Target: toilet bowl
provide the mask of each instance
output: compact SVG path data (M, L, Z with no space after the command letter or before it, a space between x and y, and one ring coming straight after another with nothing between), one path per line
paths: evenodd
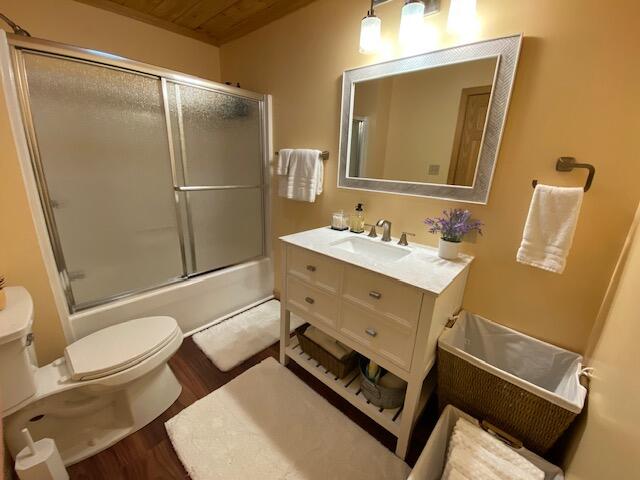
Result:
M70 465L101 451L149 423L167 409L179 397L181 386L166 363L182 344L182 332L173 318L164 316L138 318L100 330L65 347L64 356L45 366L37 368L34 361L32 328L33 320L33 304L29 293L23 287L7 287L7 308L0 312L0 398L6 443L13 457L25 446L21 433L22 428L28 428L34 439L49 437L55 440L65 465Z

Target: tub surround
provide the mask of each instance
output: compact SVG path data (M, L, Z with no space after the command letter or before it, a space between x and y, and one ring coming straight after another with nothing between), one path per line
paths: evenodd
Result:
M440 259L435 248L414 244L406 247L353 233L333 230L325 227L281 237L284 256L282 266L283 286L281 306L280 362L285 364L291 359L397 437L396 454L404 459L415 422L433 391L436 341L449 317L460 308L472 257L464 256L453 262ZM398 409L380 409L367 402L360 393L357 369L338 381L308 355L302 353L297 340L289 337L291 312L337 340L360 353L407 382L404 406Z

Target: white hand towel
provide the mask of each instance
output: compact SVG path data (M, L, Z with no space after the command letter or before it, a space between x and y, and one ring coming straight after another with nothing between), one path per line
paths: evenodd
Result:
M279 176L279 196L294 200L310 202L315 202L316 196L322 193L323 189L324 165L320 157L321 153L319 150L303 149L296 149L290 152L288 174Z
M276 165L276 169L275 174L278 175L287 175L289 170L290 158L293 151L292 149L281 149L278 153L278 157Z
M566 263L566 258L571 247L584 194L583 188L572 188L556 187L538 184L535 189L524 229L522 242L517 254L517 261L526 264L557 273L563 273Z

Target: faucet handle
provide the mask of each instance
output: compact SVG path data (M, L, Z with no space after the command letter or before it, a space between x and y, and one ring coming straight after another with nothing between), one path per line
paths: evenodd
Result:
M369 234L368 232L368 237L375 238L377 237L377 234L376 225L370 224L365 224L366 227L371 227L370 230Z
M398 242L398 245L404 246L408 246L407 235L412 236L410 237L415 237L415 234L410 232L402 232L401 236Z

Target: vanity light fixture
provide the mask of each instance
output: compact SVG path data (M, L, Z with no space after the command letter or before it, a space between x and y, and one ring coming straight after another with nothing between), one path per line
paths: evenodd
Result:
M401 45L406 46L410 45L411 43L420 38L424 27L425 3L421 0L405 0L405 4L402 8L399 33L399 41Z
M451 0L448 17L447 26L447 30L451 33L462 35L467 35L476 31L477 27L476 6L476 0Z
M375 15L374 8L374 0L371 0L371 7L366 16L361 20L360 45L359 52L365 54L370 54L375 53L380 49L381 43L381 19Z

